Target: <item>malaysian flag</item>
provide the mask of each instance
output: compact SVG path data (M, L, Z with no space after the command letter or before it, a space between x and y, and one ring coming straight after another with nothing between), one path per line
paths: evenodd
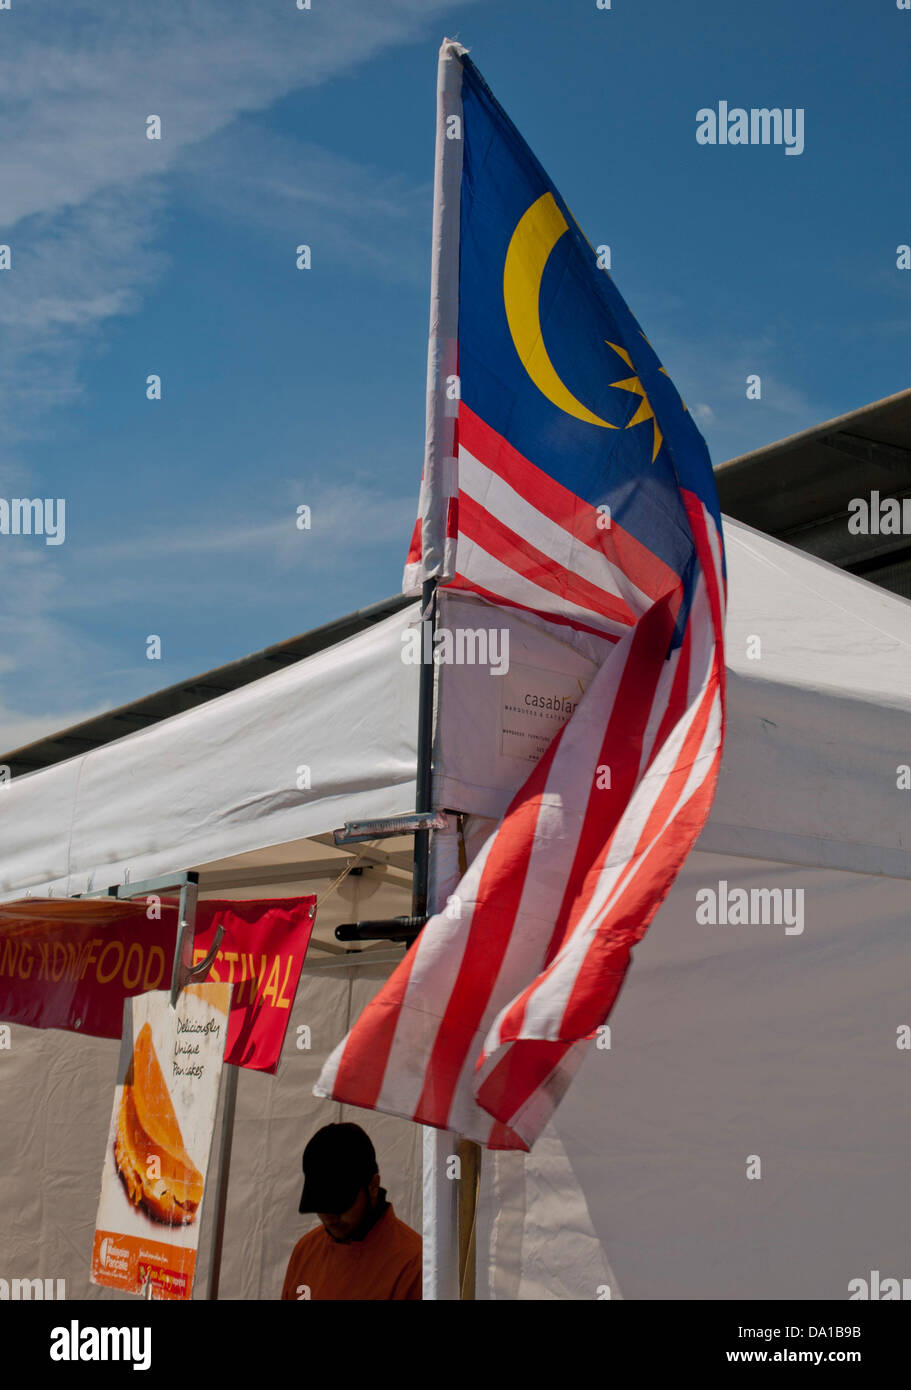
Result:
M724 729L724 553L717 495L705 442L605 267L607 257L588 243L563 200L460 46L446 42L441 57L427 449L418 522L406 570L406 592L428 577L481 598L495 614L522 609L572 641L597 639L603 658L571 717L554 738L456 888L461 914L437 913L328 1061L316 1093L461 1133L491 1148L530 1148L553 1112L600 1025L609 1017L636 944L661 904L708 816L717 779Z

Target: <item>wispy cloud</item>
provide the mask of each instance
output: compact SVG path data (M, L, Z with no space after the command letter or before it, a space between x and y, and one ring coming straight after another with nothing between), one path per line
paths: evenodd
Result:
M0 302L0 495L44 495L28 445L51 440L54 408L80 401L85 363L104 347L106 327L138 311L169 265L164 231L172 207L206 171L205 198L228 218L257 218L264 235L275 215L306 224L334 254L358 258L369 269L408 279L412 246L426 276L426 240L411 242L414 213L427 194L384 170L363 170L316 147L269 134L259 114L290 92L326 82L398 44L433 34L449 0L347 0L302 11L293 4L148 0L49 0L39 8L22 7L4 27L0 61L0 240L12 246L13 270L3 272ZM321 585L350 573L352 548L371 553L411 530L415 499L378 499L375 491L355 484L311 496L302 485L242 522L207 517L192 528L161 524L121 542L64 546L65 556L19 537L0 552L0 746L11 747L111 706L134 692L109 676L127 673L132 637L89 636L80 614L133 611L177 613L194 593L194 611L219 615L259 603L266 612L283 577L293 573ZM293 523L299 499L313 506L312 529L300 532ZM161 117L163 139L146 139L146 119ZM377 226L389 231L393 252L378 246Z
M276 571L292 569L330 573L335 563L344 564L353 549L361 553L388 545L389 537L406 535L415 519L416 497L392 498L378 495L375 488L350 484L314 491L312 485L296 490L308 499L310 525L299 527L296 506L289 503L280 520L249 517L239 526L235 519L222 521L215 515L189 526L165 526L121 540L83 548L79 557L79 565L105 567L113 562L165 561L176 556L203 561L212 556L243 557L245 565L258 558L264 583L270 583ZM82 590L71 601L77 606L86 599ZM247 570L244 583L252 578ZM185 593L185 578L180 585Z
M67 591L66 577L55 559L51 564L26 541L23 547L4 546L2 571L3 601L0 610L0 748L9 749L88 717L102 707L94 681L94 670L106 659L103 646L64 617L59 606Z
M136 311L143 293L168 262L153 244L164 201L160 182L146 180L140 185L135 181L95 192L83 204L55 215L35 214L25 219L13 241L13 268L4 274L0 311L0 439L7 447L37 434L40 419L50 408L75 401L82 392L78 367L86 351L100 344L100 331L111 318Z
M432 182L415 185L402 177L347 160L315 145L270 132L259 118L241 118L225 131L193 147L181 161L171 181L184 200L235 226L249 226L292 247L299 237L311 246L314 264L343 263L355 270L421 285L427 284Z
M115 8L98 0L59 0L43 7L44 26L34 21L18 36L7 23L0 63L4 137L0 162L4 192L1 226L12 227L24 217L82 203L105 187L171 169L186 147L213 135L242 113L262 109L290 91L323 83L388 47L421 36L446 5L445 0L348 0L343 5L317 4L308 12L290 4L266 5L230 0L204 5L181 0L120 0ZM163 139L147 141L144 125L149 114L162 117Z
M446 5L444 0L353 0L303 11L290 4L266 6L231 0L205 5L179 0L121 0L115 8L96 0L61 0L14 28L7 22L0 57L0 170L2 239L13 247L13 270L3 273L0 421L0 470L8 474L24 467L8 453L10 446L37 432L44 412L79 399L81 362L98 339L97 327L116 316L133 313L168 262L156 240L169 196L207 166L206 196L233 217L244 212L244 200L227 191L235 177L255 201L277 207L298 205L336 248L408 274L407 232L417 193L385 175L364 180L353 166L311 146L300 146L243 123L229 141L223 133L244 114L263 110L289 92L328 81L389 47L422 35ZM397 226L399 251L385 253L362 229L371 216ZM162 120L162 140L146 139L146 119L154 113ZM314 175L303 193L300 168ZM205 142L205 159L193 151Z

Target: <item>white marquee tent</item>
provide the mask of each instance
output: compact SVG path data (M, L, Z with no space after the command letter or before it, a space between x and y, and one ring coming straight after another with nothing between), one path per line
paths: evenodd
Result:
M906 1201L911 1053L897 1046L898 1030L910 1022L911 792L899 788L898 767L911 761L911 604L727 520L729 723L721 777L710 821L635 956L611 1022L611 1049L593 1047L554 1121L531 1155L484 1153L477 1236L479 1298L847 1298L850 1280L911 1274L911 1212ZM335 849L330 831L344 822L413 809L418 668L402 662L402 630L418 616L418 603L350 639L208 703L11 783L0 794L0 898L75 894L186 869L198 869L202 897L319 896L317 927L298 992L278 1077L240 1072L220 1297L277 1298L290 1249L307 1224L297 1213L302 1144L341 1108L311 1095L321 1063L403 952L389 943L343 955L332 934L337 923L410 911L410 839ZM89 1255L119 1044L13 1024L12 1048L0 1053L0 1277L65 1278L70 1297L117 1297L88 1283ZM434 804L468 813L469 854L475 851L530 766L503 750L501 700L488 670L442 667ZM454 1296L453 1185L443 1174L455 1140L395 1118L348 1110L374 1137L388 1195L407 1222L425 1231L425 1293ZM584 680L598 654L546 624L510 617L510 669L551 682ZM742 888L802 890L803 924L700 925L696 892ZM481 626L481 601L443 594L442 624ZM456 875L454 838L441 836L434 892L448 892ZM213 1211L205 1211L197 1296L203 1296ZM296 1026L311 1027L311 1051L297 1051ZM298 789L300 766L310 768L310 790Z

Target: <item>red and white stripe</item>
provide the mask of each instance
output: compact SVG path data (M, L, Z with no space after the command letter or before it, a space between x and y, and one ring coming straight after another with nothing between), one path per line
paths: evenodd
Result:
M596 511L518 454L462 404L458 424L458 485L456 558L450 584L608 639L612 645L570 720L556 736L456 889L461 915L432 917L408 955L326 1064L316 1093L462 1133L493 1148L529 1148L545 1125L584 1055L586 1041L607 1018L625 976L631 952L660 906L707 818L718 776L724 723L723 617L725 600L720 536L698 496L682 494L701 568L682 643L664 659L681 600L678 576L621 528L598 529ZM597 768L610 767L610 789L597 788Z

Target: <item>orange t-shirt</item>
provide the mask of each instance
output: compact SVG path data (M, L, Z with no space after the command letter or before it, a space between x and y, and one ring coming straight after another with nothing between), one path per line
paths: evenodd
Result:
M282 1300L422 1300L422 1239L417 1233L396 1217L390 1204L363 1240L339 1243L333 1240L321 1225L303 1237L294 1248L287 1270L282 1293Z

